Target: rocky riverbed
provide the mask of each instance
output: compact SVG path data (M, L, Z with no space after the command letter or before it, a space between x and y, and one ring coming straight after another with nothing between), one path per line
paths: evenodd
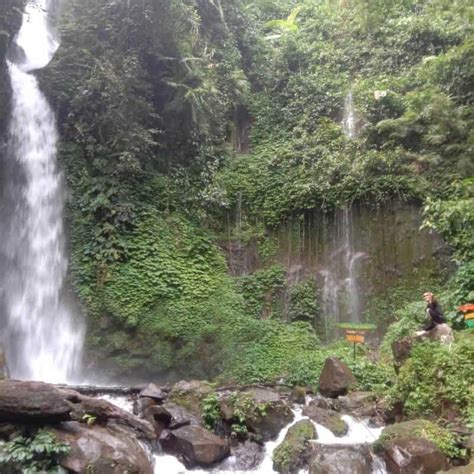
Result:
M371 392L348 391L353 379L346 366L338 359L328 359L321 375L320 385L328 396L313 394L305 387L267 386L219 387L204 381L183 381L166 385L150 384L136 387L114 388L58 386L39 382L0 380L0 437L7 442L20 436L31 437L41 428L46 428L60 442L70 446L69 453L58 462L70 473L121 474L125 472L170 474L194 469L200 472L230 472L240 471L264 473L276 472L287 474L302 472L315 473L396 473L415 472L430 474L450 467L447 457L422 434L430 428L425 420L395 423L394 413Z

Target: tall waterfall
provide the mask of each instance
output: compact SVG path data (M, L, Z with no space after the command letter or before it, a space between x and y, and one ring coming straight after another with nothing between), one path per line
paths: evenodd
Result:
M6 347L8 361L13 378L42 380L52 382L63 382L71 379L79 368L84 332L83 325L75 320L65 295L65 281L67 269L63 223L63 198L62 179L56 164L57 130L54 113L39 88L38 81L31 72L47 65L57 49L59 44L49 24L48 13L52 0L31 0L26 7L21 28L15 40L14 51L8 64L13 94L9 146L9 159L14 160L15 174L8 184L8 202L13 203L7 213L6 226L2 231L5 237L0 244L6 262L3 271L3 302L6 321L6 327L1 336Z

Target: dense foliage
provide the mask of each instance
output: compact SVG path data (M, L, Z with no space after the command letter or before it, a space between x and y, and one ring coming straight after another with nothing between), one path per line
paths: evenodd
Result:
M303 280L288 289L285 270L270 260L276 249L268 231L293 216L317 209L329 210L358 201L379 205L393 198L425 205L425 227L437 230L452 247L459 271L446 292L449 308L472 297L472 170L472 44L468 1L384 2L303 0L299 2L234 0L145 0L139 1L65 0L61 20L62 45L51 65L40 76L57 110L62 137L60 158L71 194L67 208L71 234L73 286L89 319L90 358L111 361L119 373L174 373L204 376L220 374L246 382L284 378L291 383L313 383L326 354L337 353L350 362L350 346L320 349L319 299L312 280ZM218 245L225 238L238 243L256 241L263 268L252 274L232 279ZM416 291L410 283L411 292L400 289L398 297L373 305L374 312L389 314L386 323L401 317L397 312ZM379 388L391 373L361 358L361 385ZM341 124L345 99L351 91L357 114L356 137L348 139ZM399 336L416 325L401 323L389 330Z
M31 437L19 436L8 442L3 444L0 448L0 465L9 472L20 472L24 474L45 473L60 473L59 461L70 452L70 445L58 442L53 434L43 428Z

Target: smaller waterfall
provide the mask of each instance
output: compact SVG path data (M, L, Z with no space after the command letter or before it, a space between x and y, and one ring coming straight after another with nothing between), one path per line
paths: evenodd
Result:
M360 291L358 282L359 278L359 263L368 255L355 249L355 241L352 223L352 209L346 206L336 216L338 229L334 243L335 249L332 254L327 267L319 272L322 277L322 312L326 321L327 335L329 330L329 322L334 324L347 321L356 323L361 321Z
M347 95L344 102L344 111L342 125L344 133L347 137L351 139L356 137L357 133L357 119L353 101L352 89Z

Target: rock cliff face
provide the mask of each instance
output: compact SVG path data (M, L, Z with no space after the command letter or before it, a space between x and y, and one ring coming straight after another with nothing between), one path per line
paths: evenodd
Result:
M26 0L5 0L2 3L2 14L0 17L0 145L3 149L5 132L8 121L9 112L10 88L5 60L9 45L16 32L20 29L23 8Z

